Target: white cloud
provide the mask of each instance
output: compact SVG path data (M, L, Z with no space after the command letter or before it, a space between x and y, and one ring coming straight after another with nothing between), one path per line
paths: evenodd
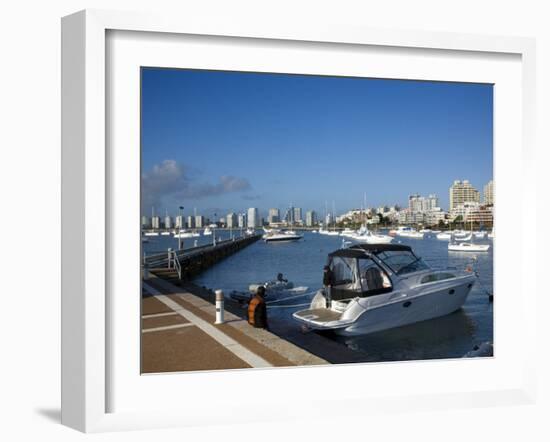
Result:
M244 178L228 175L220 176L218 182L211 183L207 182L200 182L191 177L186 166L174 160L168 159L159 164L154 165L149 171L143 173L141 181L142 201L142 208L147 211L150 206L162 207L165 199L184 202L187 200L195 200L228 193L246 191L251 189L250 183Z

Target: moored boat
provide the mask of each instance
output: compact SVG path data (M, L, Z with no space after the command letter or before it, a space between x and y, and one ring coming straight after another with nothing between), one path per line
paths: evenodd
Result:
M461 308L475 282L475 275L470 272L461 272L453 269L437 270L431 268L407 246L392 244L362 244L332 252L329 256L323 279L324 288L317 292L308 309L298 311L293 314L293 318L309 328L319 330L333 330L336 334L349 335L365 334L410 324L449 314Z
M469 242L460 242L458 243L451 243L447 246L449 251L470 252L484 252L489 251L490 245L486 244L477 244Z
M292 231L283 231L272 229L270 232L266 233L262 237L265 242L285 242L296 241L301 240L303 236Z

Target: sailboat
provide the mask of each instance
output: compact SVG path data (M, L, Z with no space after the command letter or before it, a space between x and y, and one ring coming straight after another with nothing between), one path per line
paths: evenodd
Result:
M470 232L469 235L457 237L455 235L455 241L448 244L448 251L471 252L484 252L489 251L490 245L486 244L477 244L472 241L474 236L473 231L473 220L471 220Z
M334 200L332 205L333 207L332 214L333 226L333 230L330 230L326 232L327 235L332 236L339 236L340 234L336 229L335 208L334 210Z

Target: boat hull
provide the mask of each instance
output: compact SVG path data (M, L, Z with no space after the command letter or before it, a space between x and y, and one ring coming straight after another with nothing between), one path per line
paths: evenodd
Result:
M470 282L451 288L446 288L427 294L406 298L397 302L367 310L351 326L335 330L337 334L346 336L367 334L411 324L447 315L460 309L464 304L474 282Z
M439 288L409 296L396 294L396 300L391 302L366 308L354 318L345 318L345 312L339 319L332 317L326 322L311 320L312 316L307 315L308 311L296 312L293 317L312 329L325 330L332 330L337 334L346 336L363 335L399 327L447 315L460 309L465 302L475 281L475 276L462 278L461 284L446 284ZM322 309L330 316L332 309Z
M301 240L302 236L296 235L287 235L286 237L282 237L264 238L265 243L266 242L288 242Z

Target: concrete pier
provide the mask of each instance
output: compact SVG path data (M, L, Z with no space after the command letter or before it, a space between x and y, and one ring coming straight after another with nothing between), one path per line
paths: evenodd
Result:
M215 325L215 305L202 297L155 276L151 276L143 285L142 310L142 373L151 373L223 369L281 367L311 365L325 365L327 361L283 339L267 330L252 327L242 318L228 311L225 312L225 323Z

